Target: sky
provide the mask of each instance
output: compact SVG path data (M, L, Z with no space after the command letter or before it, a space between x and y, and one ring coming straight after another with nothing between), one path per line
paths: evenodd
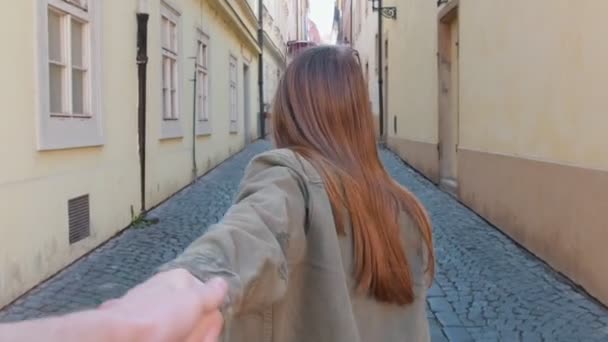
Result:
M324 40L330 36L333 24L334 6L335 3L334 0L310 0L310 14L309 12L310 19L314 21L319 31L321 36Z

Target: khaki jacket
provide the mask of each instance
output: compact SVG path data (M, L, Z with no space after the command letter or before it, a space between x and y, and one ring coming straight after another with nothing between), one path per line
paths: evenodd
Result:
M312 165L289 150L275 150L258 155L248 167L235 202L221 222L209 228L209 231L189 246L183 254L162 268L185 268L203 282L217 276L225 278L231 285L224 312L226 322L223 341L282 342L361 342L392 341L430 341L425 301L427 285L424 274L423 243L417 230L406 215L402 214L402 237L415 279L415 292L417 297L411 305L403 307L381 303L354 291L352 242L349 227L346 236L337 236L331 207L321 178Z

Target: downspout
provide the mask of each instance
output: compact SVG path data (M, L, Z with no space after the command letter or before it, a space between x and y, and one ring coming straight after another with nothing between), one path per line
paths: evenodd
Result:
M148 24L149 16L148 12L147 1L144 0L139 2L137 17L137 55L136 60L138 68L138 137L139 153L140 175L140 186L141 214L146 213L146 201L145 197L146 189L146 108L147 96L146 92L148 55L147 54Z
M193 90L193 102L192 125L192 180L195 181L198 174L196 158L196 129L197 117L196 113L197 107L196 109L197 99L197 85L198 77L197 62L197 57L194 57L194 67Z
M266 136L266 116L264 102L264 90L263 67L263 61L264 39L263 16L263 0L258 0L258 41L259 47L258 70L259 112L261 137L263 140Z
M383 40L382 31L383 33L382 10L383 5L382 0L378 0L378 44L377 48L378 50L378 70L379 102L379 124L380 142L383 143L385 142L384 122L384 104L383 97L384 99L383 88L383 58L382 54Z
M351 47L354 47L353 34L353 18L354 20L353 13L353 0L351 0L349 1L350 5L350 27L350 43Z
M298 0L296 0L296 19L295 17L296 23L296 40L300 40L300 23L299 19L300 9L300 1Z

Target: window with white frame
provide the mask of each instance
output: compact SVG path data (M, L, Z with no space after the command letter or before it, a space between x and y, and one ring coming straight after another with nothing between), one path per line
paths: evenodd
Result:
M178 77L179 73L178 68L179 51L178 36L178 15L171 9L165 5L162 10L161 21L162 45L162 81L163 119L168 120L177 120L179 117L179 108Z
M101 145L103 141L100 107L100 74L98 58L100 49L100 21L96 1L76 0L37 0L38 23L38 83L39 95L38 146L40 150L57 149Z
M197 125L197 134L211 134L209 109L210 111L209 98L209 39L206 34L199 30L199 36L197 42L197 53L196 66L197 88L196 92L197 96L196 102L198 122Z
M209 119L208 112L208 66L207 62L208 44L207 42L200 40L198 42L198 48L197 65L196 63L198 80L197 79L198 89L197 93L198 109L198 119L202 121L206 121Z
M88 59L87 46L90 40L87 36L88 24L88 17L80 17L69 12L65 12L49 6L48 13L48 43L50 112L50 116L69 117L90 117L91 115L89 95L90 91L88 71L89 65Z
M238 81L237 77L238 63L237 58L231 55L229 59L229 97L230 107L229 111L230 115L230 132L235 134L238 130L237 126L238 124Z
M169 1L161 0L160 23L161 59L161 116L162 120L161 125L161 139L183 138L183 134L180 120L181 102L181 49L181 14L179 10L171 5Z

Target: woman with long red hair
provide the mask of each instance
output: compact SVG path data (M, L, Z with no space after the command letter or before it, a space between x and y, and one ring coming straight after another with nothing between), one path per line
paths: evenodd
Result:
M346 47L325 46L311 48L301 53L288 67L278 87L272 111L274 143L278 149L258 155L248 167L235 202L221 222L196 241L179 257L162 269L184 268L203 283L218 276L227 281L229 290L222 311L226 324L223 332L227 341L317 341L324 342L429 341L425 299L434 271L434 260L430 219L413 194L395 182L383 167L379 157L368 92L356 52Z

